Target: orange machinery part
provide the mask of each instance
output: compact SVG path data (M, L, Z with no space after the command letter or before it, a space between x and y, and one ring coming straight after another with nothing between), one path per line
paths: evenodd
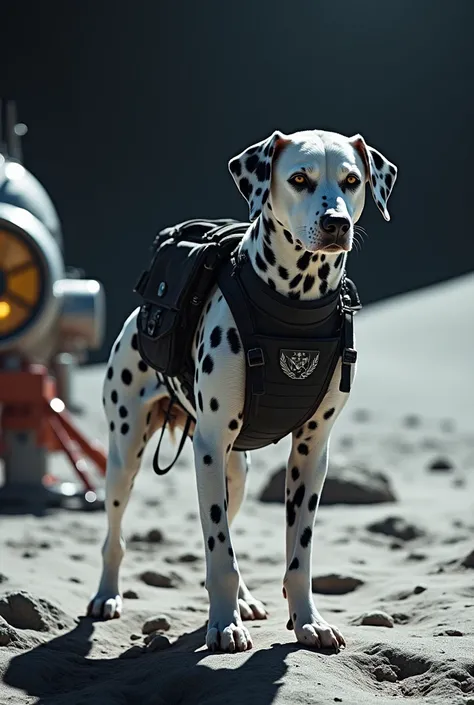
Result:
M106 456L100 445L87 440L75 425L66 410L55 411L49 403L56 397L56 385L54 379L49 376L47 368L42 365L28 365L24 370L0 370L0 404L2 408L0 420L0 430L29 431L36 431L38 445L50 451L65 451L74 467L79 468L79 457L74 448L75 443L84 455L90 458L97 466L103 476L106 472Z
M0 403L3 407L0 426L2 430L25 431L36 431L38 445L52 451L62 449L52 431L45 410L45 399L53 399L56 393L56 386L54 380L48 374L47 368L42 365L30 365L27 369L17 370L0 370Z

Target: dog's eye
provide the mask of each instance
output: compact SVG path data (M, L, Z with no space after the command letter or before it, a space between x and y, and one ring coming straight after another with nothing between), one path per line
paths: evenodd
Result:
M307 187L308 183L307 178L304 174L300 173L296 173L298 174L295 174L288 180L291 185L300 190L306 187Z
M360 181L357 176L353 174L349 174L346 178L345 183L346 181L346 184L353 187L357 186L360 182Z

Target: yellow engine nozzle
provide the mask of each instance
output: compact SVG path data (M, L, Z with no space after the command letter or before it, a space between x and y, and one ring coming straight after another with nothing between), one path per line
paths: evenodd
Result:
M0 228L0 336L8 336L21 331L35 316L42 301L45 278L42 264L37 253L28 241L23 238L16 232Z

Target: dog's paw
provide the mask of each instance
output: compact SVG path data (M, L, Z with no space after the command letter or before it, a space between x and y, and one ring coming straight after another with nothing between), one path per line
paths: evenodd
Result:
M91 617L108 620L120 617L122 610L122 597L118 594L110 594L99 592L92 599L89 603L87 610L87 615Z
M264 604L260 601L255 599L249 590L241 577L240 578L238 597L238 601L241 619L244 620L267 619L267 612Z
M238 602L239 606L241 619L244 620L267 619L267 612L265 607L261 601L254 599L250 593L244 600L244 598L239 598Z
M318 648L331 648L338 649L346 645L345 639L337 627L330 625L324 620L320 618L316 619L313 617L311 620L299 622L296 620L292 620L296 637L299 643Z
M228 619L223 618L209 619L208 629L206 637L206 645L210 651L223 651L231 653L245 651L251 649L253 645L249 632L243 625L237 611L235 609Z

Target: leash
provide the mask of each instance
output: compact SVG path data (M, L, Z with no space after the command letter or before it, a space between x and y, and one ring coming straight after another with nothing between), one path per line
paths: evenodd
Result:
M165 419L154 455L153 460L153 470L158 475L166 475L177 461L184 447L185 442L188 436L190 427L193 420L193 418L188 414L186 422L177 451L174 458L168 466L164 468L160 467L159 460L159 453L165 430L170 420L172 407L177 400L174 394L170 396L170 401L167 410Z

